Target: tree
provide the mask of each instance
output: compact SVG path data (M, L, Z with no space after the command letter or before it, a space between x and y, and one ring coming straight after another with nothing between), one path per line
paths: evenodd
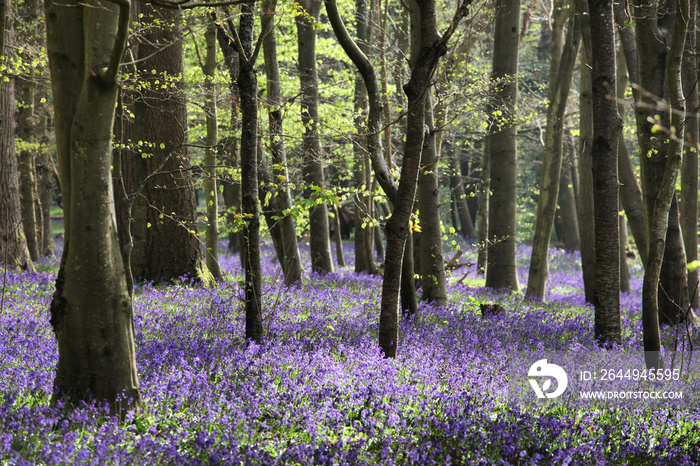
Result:
M601 0L591 0L589 4L592 53L592 68L591 72L593 104L593 141L592 145L593 181L596 274L594 295L595 317L595 336L602 344L613 343L621 344L621 333L619 259L620 250L619 239L618 203L619 191L617 150L622 124L614 97L616 93L616 56L612 2Z
M651 254L652 243L659 238L652 238L652 230L660 227L664 228L662 261L658 281L659 290L647 299L658 300L659 322L675 323L688 307L687 267L680 225L677 197L674 189L671 197L667 228L657 221L667 214L655 213L663 184L669 168L667 160L676 156L670 153L675 135L666 134L673 126L669 112L657 110L659 99L671 101L676 96L670 96L668 84L676 78L669 75L671 67L671 38L675 33L674 18L677 12L653 1L637 0L635 6L636 43L640 92L635 92L635 112L640 153L641 175L649 253L645 274L650 273ZM683 20L688 21L687 9ZM675 132L681 128L676 124Z
M417 25L419 29L420 46L411 57L411 78L403 88L408 98L408 110L406 118L406 143L397 194L394 203L394 210L386 225L387 241L385 268L382 290L379 331L379 345L386 357L392 358L397 355L399 311L398 301L401 279L403 254L409 229L409 222L415 198L421 154L423 147L425 115L424 95L428 88L431 77L440 57L446 53L448 42L461 18L468 13L469 0L460 4L448 28L441 37L437 30L436 7L434 0L415 0L416 8L411 10L416 13Z
M324 180L322 153L319 134L318 97L318 79L316 65L316 32L313 25L320 11L322 0L303 0L298 3L303 7L304 12L296 16L298 47L298 62L301 92L302 123L304 127L304 133L302 145L304 180L306 186L305 197L314 203L309 209L310 247L312 270L316 272L334 272L331 253L328 220L328 209L324 199L318 197L317 191L323 190Z
M18 169L14 140L15 83L12 59L14 55L14 31L12 17L12 9L9 1L1 1L0 6L0 53L2 57L1 64L8 68L0 77L0 257L0 263L8 265L19 265L23 267L32 267L32 262L23 230Z
M488 140L490 171L490 189L488 229L488 262L486 270L486 286L495 289L507 289L519 292L516 259L517 143L516 145L518 87L517 83L520 6L520 0L505 0L498 3L495 22L493 64L491 77L493 84L489 106L490 118Z
M296 230L296 223L292 214L284 213L292 208L284 133L279 64L277 56L276 33L274 25L270 22L271 26L263 37L263 48L267 86L267 99L270 136L270 151L273 163L274 183L276 187L276 199L280 218L283 251L284 257L282 263L285 285L291 285L301 281L303 277ZM268 0L263 3L263 8L270 16L274 10L275 2Z
M576 0L577 13L580 17L582 36L582 44L579 110L580 118L579 124L580 134L579 164L578 168L579 190L579 203L578 214L583 282L586 302L594 304L594 297L596 269L595 254L595 223L590 220L594 217L593 185L592 174L593 169L592 160L593 122L591 70L592 66L592 41L587 0Z
M554 223L559 197L560 178L562 177L562 163L564 124L564 119L573 71L580 43L580 33L577 16L572 8L564 8L564 2L559 1L554 4L555 13L554 18L555 26L552 41L552 59L550 63L549 100L545 141L542 157L542 169L534 239L526 295L543 299L548 270L549 240ZM564 45L562 27L556 27L557 23L566 23L567 16L571 17Z
M688 266L688 278L689 292L692 298L691 306L695 309L700 308L700 294L697 289L699 280L697 263L698 259L698 156L700 133L700 125L695 111L698 107L698 92L696 82L698 78L698 65L696 60L697 28L697 2L690 2L689 20L683 59L683 68L682 72L683 92L686 99L686 107L689 111L685 126L685 139L688 145L684 148L681 175L681 195L679 201L681 227Z
M371 178L370 157L367 145L366 126L368 101L366 87L359 72L355 77L354 106L355 115L354 120L356 133L353 144L354 160L354 178L356 193L353 197L355 218L354 217L355 229L354 241L355 245L355 272L362 272L375 273L376 269L372 253L372 207L370 194L372 187ZM370 14L368 0L357 0L355 16L358 46L365 56L369 56L369 43L370 37L369 18Z
M222 274L219 266L218 241L218 196L216 166L217 162L218 127L217 114L217 99L214 81L217 59L216 27L212 19L208 18L206 22L205 40L206 44L206 56L202 67L205 77L206 142L204 168L206 175L204 185L207 219L206 242L206 265L216 280L221 280Z
M114 2L92 0L86 3L75 1L46 3L47 45L53 92L57 148L64 206L65 244L50 310L51 322L58 341L59 356L54 387L54 398L70 397L71 402L95 400L110 402L112 412L121 414L140 405L140 391L135 361L131 291L128 287L118 241L112 190L112 132L118 88L117 76L128 33L130 2L126 0Z
M447 302L445 263L443 255L442 232L439 207L440 203L439 195L438 172L439 159L436 147L436 131L433 115L431 93L429 89L425 94L424 99L425 125L427 132L424 138L421 156L417 190L417 200L421 233L420 249L421 283L423 294L422 299L427 302L434 302L439 306L445 306Z
M142 59L138 64L140 85L142 90L136 124L143 132L138 139L144 142L143 159L145 163L145 178L137 180L137 185L145 184L143 191L147 204L145 220L145 247L142 251L144 258L136 257L133 263L136 269L135 275L144 279L157 281L176 279L184 276L207 283L212 277L205 264L200 241L197 234L195 195L191 171L191 164L187 151L187 116L184 98L182 76L184 67L180 14L177 10L145 5L142 12L141 22L147 29L140 41L138 52Z
M659 326L661 304L658 297L659 283L670 231L670 224L677 180L681 170L684 134L683 121L685 117L685 104L682 90L681 75L682 60L689 15L689 0L678 0L672 36L666 59L666 75L671 109L669 142L663 174L651 213L649 236L649 256L643 279L642 311L643 341L647 367L662 367L659 352L661 348ZM673 323L678 321L678 309L671 317ZM683 280L687 271L685 267L680 272ZM683 293L683 283L677 284ZM680 308L681 313L685 310Z

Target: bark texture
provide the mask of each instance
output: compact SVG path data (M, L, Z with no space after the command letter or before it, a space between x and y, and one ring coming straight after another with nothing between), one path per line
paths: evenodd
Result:
M596 337L602 345L611 343L620 344L621 340L619 245L619 221L618 208L619 190L617 153L618 143L622 128L622 121L619 115L614 97L616 96L616 57L612 2L601 0L590 0L590 24L592 43L592 68L591 72L593 115L593 142L592 147L596 274L594 296L595 315L594 330Z
M19 169L15 149L14 139L15 129L15 78L10 70L7 74L3 73L0 77L0 262L11 266L32 267L32 262L23 230L23 220L20 200ZM11 12L11 7L9 1L3 1L0 5L0 14L2 41L0 41L0 54L5 57L10 58L14 56L14 33Z
M47 42L56 116L57 145L63 197L66 239L51 309L51 322L58 341L59 358L54 386L54 398L69 396L71 402L96 400L109 402L113 413L121 415L140 404L140 392L135 363L131 291L128 287L117 235L112 189L112 133L118 86L116 78L127 35L130 2L119 2L119 8L109 2L92 1L85 4L75 1L67 9L63 3L46 2Z
M580 32L576 15L572 13L565 45L552 48L552 54L561 49L561 57L552 56L549 85L549 104L547 114L547 126L545 132L545 144L542 155L542 170L536 222L526 295L543 299L548 270L549 241L554 223L559 195L563 148L564 120L573 71L580 43ZM568 19L566 14L574 9L563 10L559 4L560 12L554 19L562 23ZM559 34L553 34L554 43L563 41Z
M304 14L300 14L296 18L298 41L298 61L301 91L301 110L304 133L302 144L304 181L306 186L305 195L309 200L316 197L315 191L324 188L324 175L321 143L319 135L318 94L318 81L316 61L316 32L309 18ZM311 262L313 271L323 273L334 272L334 267L331 252L328 221L329 217L327 205L323 199L317 199L318 203L309 209L310 239ZM302 0L300 4L308 15L317 19L320 11L321 0Z
M284 135L279 65L277 57L276 34L274 27L269 27L268 31L263 40L263 49L267 82L267 99L270 136L270 151L273 163L273 173L276 190L275 195L280 217L281 229L284 257L282 266L284 274L284 283L288 286L302 281L303 275L296 231L296 222L291 214L283 214L293 206L288 182L289 176L287 165L287 159ZM268 12L269 17L271 13L272 2L267 1L263 6Z
M490 191L488 229L488 263L486 271L486 286L495 289L507 289L515 292L519 291L516 262L517 154L516 134L517 136L516 108L518 97L518 88L516 78L518 71L518 60L520 0L505 0L498 3L495 20L493 64L491 78L493 82L489 107L491 118L489 130Z
M182 79L184 64L180 13L176 10L149 5L143 6L141 21L148 31L139 45L139 55L144 58L139 65L140 77L143 84L142 109L137 126L142 126L146 147L144 151L146 176L144 193L147 204L145 249L141 268L135 275L145 280L164 281L185 277L199 281L207 282L212 278L205 264L201 245L197 232L195 196L190 161L187 150L187 118Z

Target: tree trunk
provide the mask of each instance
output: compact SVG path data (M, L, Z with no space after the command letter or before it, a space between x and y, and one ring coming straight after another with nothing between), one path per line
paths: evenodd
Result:
M467 14L467 2L461 5L447 31L441 37L437 30L436 6L434 0L415 0L416 21L420 29L420 47L417 53L411 56L411 78L404 88L408 101L406 144L398 190L392 215L387 222L387 244L385 270L382 291L379 331L379 345L386 357L395 358L398 342L399 307L398 302L401 279L402 261L409 229L409 222L414 202L424 135L425 112L424 107L424 93L429 85L430 79L439 59L447 50L446 44L462 16Z
M15 151L14 131L15 125L15 79L12 72L0 79L0 262L11 266L32 267L32 261L23 229L23 220L20 196L19 169ZM12 17L12 8L9 2L3 1L0 5L0 33L2 34L0 42L0 54L11 59L14 55L14 31Z
M241 243L242 245L241 233L238 228L237 218L241 213L241 187L238 142L234 136L222 139L220 159L223 159L226 166L226 174L222 179L224 200L226 208L226 218L229 243L227 248L231 254L242 253ZM229 89L231 105L231 121L230 132L235 135L238 131L239 121L238 114L240 110L240 98L237 83L239 72L239 55L227 36L226 31L222 24L217 26L217 39L224 56L224 60L229 74ZM244 259L241 255L241 264Z
M315 189L324 189L324 180L322 151L319 134L318 97L318 80L316 62L316 32L309 18L305 15L297 15L296 20L298 39L298 61L301 91L301 105L302 123L305 129L302 144L304 181L306 186L305 195L307 199L314 199ZM334 271L330 245L328 218L328 211L326 203L321 198L320 203L309 208L310 247L312 270L321 273ZM317 18L320 12L321 0L302 0L300 4L310 16Z
M54 399L70 396L70 403L95 399L108 402L112 413L123 415L140 404L140 392L135 363L131 291L128 287L117 235L112 189L112 157L111 142L118 87L117 80L119 63L128 36L129 2L120 3L119 12L113 3L93 1L85 5L74 0L67 5L46 2L47 43L56 117L56 136L64 206L65 244L51 308L51 322L58 341L59 356L54 384Z
M675 193L671 196L669 212L655 214L661 193L661 187L668 174L668 158L676 156L670 152L674 137L659 137L656 128L672 128L669 112L658 111L655 107L659 98L671 101L677 97L669 94L672 81L680 78L668 76L671 65L671 37L679 26L673 24L675 15L673 11L637 0L635 7L639 85L645 92L636 94L636 113L645 214L649 247L648 270L651 260L651 248L659 246L652 243L659 238L652 238L652 229L664 227L663 251L660 256L661 270L658 279L659 290L646 298L658 302L659 318L662 323L674 322L680 309L685 310L688 305L687 267ZM645 276L649 273L652 280L655 273L645 269ZM666 206L662 201L658 208L664 210ZM662 216L667 220L654 219L656 215ZM683 44L679 44L678 49L682 55ZM682 21L687 21L687 9ZM676 133L683 129L676 125ZM654 324L648 320L649 326Z
M580 16L582 36L582 44L580 90L580 142L578 172L579 200L579 206L578 213L582 268L585 298L587 303L594 304L596 268L595 249L595 223L590 220L594 218L593 186L592 173L593 168L592 155L593 129L592 91L591 67L592 63L592 43L587 0L576 0L577 12Z
M423 301L430 303L434 302L437 306L447 306L447 297L445 263L443 255L441 222L439 209L440 205L438 180L439 160L436 149L435 140L436 131L433 119L432 102L429 90L424 97L426 134L424 138L421 159L421 167L418 179L417 196L421 233L421 280L423 293L422 297Z
M565 45L561 46L555 45L564 41L560 34L553 34L552 54L561 49L561 57L552 56L549 85L549 102L545 135L545 144L542 156L542 169L536 222L526 295L543 299L548 271L547 259L549 254L549 243L557 209L562 163L564 120L571 80L580 42L580 32L577 16L572 13ZM560 9L563 13L556 15L554 19L565 23L568 15L564 14L574 10L568 11Z
M618 147L618 166L620 182L620 200L629 222L631 231L643 266L647 263L647 236L644 215L644 207L641 188L637 180L624 137L620 137ZM630 26L626 25L626 20L618 19L617 24L623 48L618 51L617 69L617 86L618 112L623 116L625 94L628 84L628 60L630 60L629 77L633 84L638 84L636 68L637 64L636 53L627 53L625 47L634 47L634 35Z
M665 161L662 180L658 188L650 220L649 239L649 256L643 282L642 310L643 337L646 363L648 367L661 367L662 363L657 352L660 350L659 322L663 309L658 300L659 280L663 273L662 262L672 262L667 256L672 223L670 219L677 221L677 209L674 213L675 186L681 169L684 132L683 121L685 117L685 103L682 92L681 75L681 65L689 12L689 0L678 0L671 42L666 59L666 73L668 81L668 94L672 111L669 128L675 128L675 133L669 138L667 156ZM678 314L684 312L686 308L677 308L665 316L673 322L678 322ZM674 282L675 287L680 286L683 293L681 280ZM640 53L640 76L643 76L641 65L643 64ZM666 292L670 294L674 289L666 288ZM680 301L680 305L687 305L687 296L686 302ZM684 265L680 273L687 271ZM649 158L657 158L655 154ZM637 35L639 42L640 30Z
M277 53L275 28L273 24L269 29L263 40L263 49L267 82L267 97L270 138L270 150L273 162L273 174L275 178L276 194L278 208L283 212L292 208L292 202L289 187L286 150L284 137L283 118L281 107L281 88L279 67ZM302 281L303 275L296 230L296 223L292 214L283 214L280 220L284 258L282 266L284 274L284 283L289 286ZM265 10L270 11L270 2L266 2L262 5Z
M259 235L258 162L258 143L257 132L258 122L257 97L258 89L253 52L254 16L253 5L243 4L240 19L239 35L242 52L238 82L241 101L242 130L241 135L241 167L242 211L245 221L243 233L243 260L245 275L245 311L246 315L245 338L259 343L263 337L261 297L261 273Z
M141 22L146 25L162 27L151 27L139 45L139 55L144 59L138 65L143 86L143 110L139 116L143 119L135 124L143 127L146 148L143 152L151 155L146 158L146 179L144 192L148 205L146 217L147 222L144 257L141 269L137 275L146 280L162 281L186 277L206 283L212 278L205 264L200 241L197 232L196 207L190 160L187 151L187 116L181 77L184 69L182 35L180 26L181 14L176 10L149 5L143 6Z
M451 190L456 208L456 213L459 220L461 236L465 239L470 238L476 238L477 236L471 217L469 207L467 203L466 194L464 187L465 181L465 177L461 170L459 161L454 149L451 147L449 158L450 174L450 180Z
M618 142L622 129L622 121L618 113L615 97L616 64L615 39L612 3L604 0L591 0L589 4L590 10L590 26L592 42L592 68L591 72L594 132L593 133L592 156L593 169L596 277L594 295L595 317L595 336L602 345L612 343L621 344L621 338L619 244L619 210L618 205L619 191L617 151Z
M34 104L36 83L20 79L15 82L18 92L18 100L21 104L17 133L21 143L21 147L19 155L19 171L23 228L28 248L32 261L37 261L40 257L40 244L41 240L38 225L37 215L41 215L41 210L36 191L36 182L35 153L36 149L34 123Z
M627 221L625 216L619 215L619 230L620 252L619 256L620 278L620 291L625 292L631 292L630 276L627 261L627 256L626 254L628 238L627 233Z
M689 293L692 298L692 307L696 309L700 308L700 293L696 292L698 285L698 190L698 155L700 135L700 127L697 114L698 104L698 92L697 88L698 74L698 66L696 54L697 18L697 2L690 2L688 31L683 59L682 81L688 116L685 125L685 137L686 145L684 149L681 173L681 195L679 202L681 228L688 266L688 281Z
M558 222L559 240L564 246L567 252L571 252L580 250L580 236L577 215L576 200L574 195L573 182L573 161L562 167L560 179L559 196L559 207L557 210L557 217L554 221Z
M519 291L516 260L517 153L516 135L517 135L516 109L518 98L518 88L516 78L518 71L518 59L520 0L505 0L499 2L495 20L493 65L491 77L493 84L490 97L489 154L491 180L490 184L491 194L489 202L488 264L486 271L486 286L495 289L507 289L515 292Z
M218 221L217 157L218 133L216 92L214 82L217 60L216 26L213 19L207 17L207 23L205 35L206 47L206 53L203 71L205 78L205 97L206 129L206 147L204 159L204 169L205 173L204 188L205 193L207 226L206 233L206 264L214 279L218 281L222 279L222 274L219 264L218 239L219 234Z
M489 140L488 135L485 139L484 149L482 155L481 177L480 181L478 194L477 223L479 243L477 262L477 274L485 276L488 265L489 237L488 233L489 229L489 215L491 172Z
M355 195L353 197L355 206L355 232L354 236L355 250L355 272L363 272L374 273L376 269L373 259L372 250L373 243L370 234L373 230L371 226L371 213L370 198L371 184L367 182L371 175L366 171L369 167L369 157L367 145L367 121L368 103L366 87L359 71L355 77L354 100L354 122L356 134L353 139ZM370 14L368 0L355 0L356 7L355 18L358 47L365 56L369 56L368 27Z

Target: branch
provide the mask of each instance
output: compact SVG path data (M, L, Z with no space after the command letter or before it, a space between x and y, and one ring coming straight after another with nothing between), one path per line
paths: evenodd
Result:
M112 82L116 79L127 42L130 19L131 0L107 0L118 5L119 9L118 27L108 67L100 71L98 75L103 82Z
M379 139L381 116L381 98L374 69L369 60L350 35L344 25L337 8L336 0L324 0L326 10L334 32L340 44L361 75L367 90L370 109L368 121L372 127L368 127L368 149L377 180L392 203L396 200L398 193L398 186L385 161L380 155L380 143Z

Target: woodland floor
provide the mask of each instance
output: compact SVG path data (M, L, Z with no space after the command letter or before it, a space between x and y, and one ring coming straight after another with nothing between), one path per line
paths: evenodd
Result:
M308 274L300 288L283 288L272 248L264 247L264 323L267 335L261 346L244 342L239 260L228 256L221 260L227 279L216 288L203 288L184 281L176 284L138 284L134 304L136 353L144 407L122 422L106 415L103 406L82 406L70 411L49 403L58 350L47 315L58 259L42 261L36 272L3 271L0 316L0 464L557 464L698 464L700 460L700 404L692 397L698 390L697 381L682 386L689 392L681 404L559 402L519 396L514 374L524 372L538 359L547 357L564 365L596 358L611 361L641 349L641 273L639 264L633 265L632 294L623 294L623 347L600 351L593 336L593 309L584 303L579 256L552 249L545 304L526 300L522 296L486 290L473 267L457 269L450 281L450 304L444 309L422 304L418 316L402 324L398 358L386 361L376 347L381 277L355 274L352 270L353 246L344 245L348 267L326 276ZM664 329L666 348L700 341L698 330ZM521 286L526 285L530 247L518 247ZM482 318L479 308L484 301L502 304L505 314ZM462 257L475 261L474 248L466 247L470 253Z

